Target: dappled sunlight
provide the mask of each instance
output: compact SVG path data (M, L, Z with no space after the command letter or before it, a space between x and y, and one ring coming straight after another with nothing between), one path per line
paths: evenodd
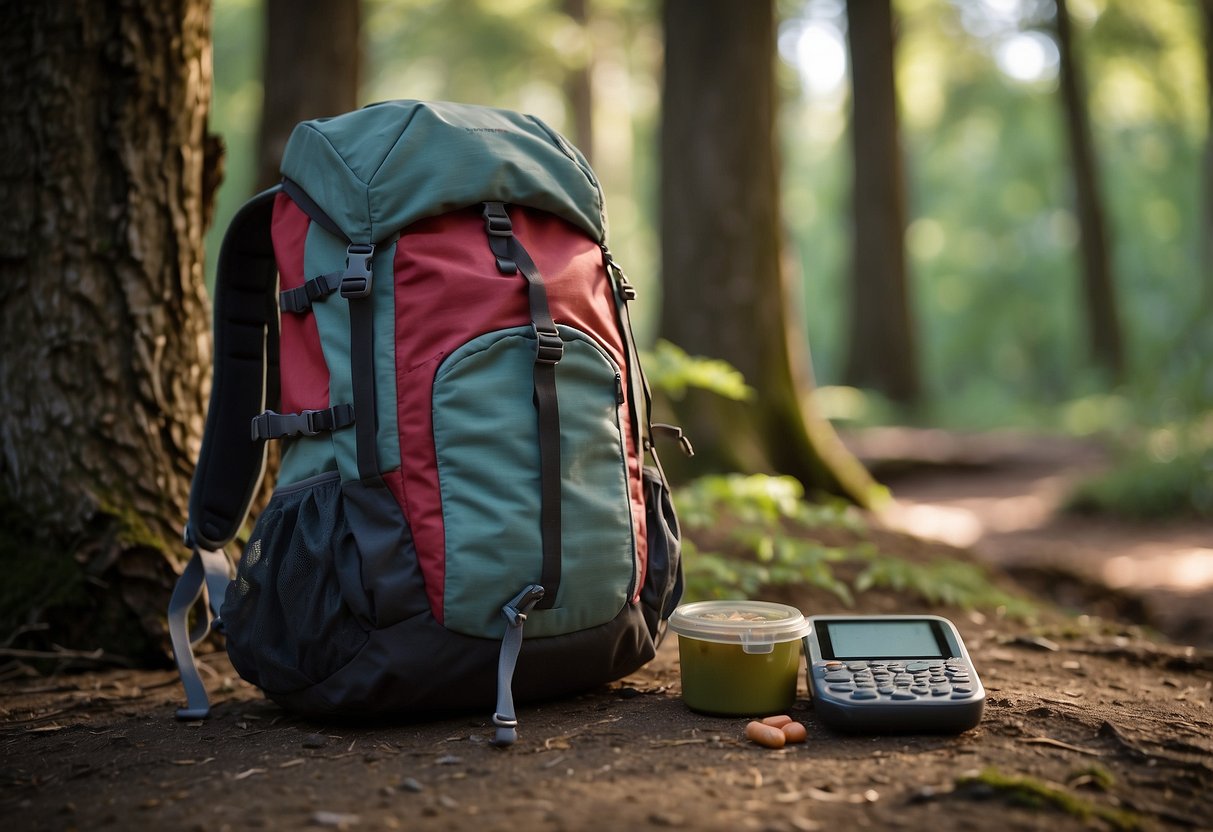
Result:
M1128 553L1111 558L1103 565L1102 576L1106 583L1114 588L1161 589L1195 592L1213 587L1213 548L1194 547L1168 555Z
M888 527L922 538L939 541L960 547L971 547L985 535L985 526L974 511L964 508L925 504L917 504L897 501L882 512L881 519Z
M948 505L897 501L882 518L891 526L915 536L943 542L960 547L973 547L990 533L1011 533L1043 527L1050 519L1056 502L1037 489L1035 493L1004 497L984 497L958 500Z

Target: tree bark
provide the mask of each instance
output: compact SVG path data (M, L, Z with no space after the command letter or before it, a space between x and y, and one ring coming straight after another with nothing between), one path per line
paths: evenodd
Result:
M1115 382L1123 381L1125 366L1124 353L1117 299L1109 255L1103 204L1099 186L1094 146L1086 104L1084 87L1074 52L1070 19L1066 0L1056 0L1056 29L1060 59L1059 80L1073 171L1083 270L1083 298L1088 327L1089 350L1093 361Z
M812 385L807 349L791 316L789 280L781 256L784 244L779 215L778 166L775 143L776 93L774 74L775 15L772 3L729 0L667 0L664 7L665 65L661 147L662 276L664 291L660 328L662 335L691 353L724 359L739 369L758 393L756 400L739 404L707 394L692 394L676 408L678 417L695 443L700 469L771 470L796 476L810 488L821 488L867 504L876 492L866 471L843 447L827 421L813 414L809 395Z
M1204 165L1204 220L1203 233L1199 235L1201 242L1201 262L1203 266L1203 308L1207 314L1213 314L1213 0L1201 0L1200 7L1202 11L1205 55L1206 90L1208 117Z
M280 180L279 166L284 148L293 128L302 120L338 115L356 108L361 71L360 0L265 0L266 19L263 76L264 94L258 144L257 190L270 187Z
M6 210L0 213L0 281L6 296L0 310L0 507L5 520L0 539L6 579L0 625L51 624L47 638L69 647L104 647L128 654L159 649L164 608L187 505L189 484L201 434L210 359L209 320L202 269L203 232L216 182L218 143L207 139L206 122L211 97L210 0L63 0L49 4L0 0L0 127L5 151L0 162L0 190Z
M905 250L906 200L897 111L894 59L894 20L890 0L848 0L847 9L852 78L853 216L853 250L848 355L844 377L849 385L877 390L896 402L911 404L919 400L920 390L917 361L917 339L912 314Z

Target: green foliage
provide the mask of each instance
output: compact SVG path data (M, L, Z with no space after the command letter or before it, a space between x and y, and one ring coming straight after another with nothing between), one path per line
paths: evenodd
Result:
M931 408L919 417L966 428L1049 423L1058 403L1108 386L1088 368L1081 303L1077 227L1054 62L1036 81L1018 81L1001 70L995 59L1009 39L1026 31L1052 45L1047 20L1023 16L1052 4L1012 4L996 15L991 5L943 0L912 0L899 6L897 69L910 205L906 238L912 296ZM1205 180L1201 157L1207 138L1207 86L1201 67L1201 31L1194 4L1178 0L1142 4L1127 0L1073 6L1080 62L1086 78L1120 305L1131 362L1129 396L1177 397L1192 414L1213 402L1213 380L1206 305L1202 306L1200 183ZM788 100L784 115L785 214L801 257L805 314L817 379L826 387L840 382L844 364L849 272L847 197L851 152L846 133L847 91ZM808 2L788 14L844 29L844 5Z
M962 561L939 558L924 564L916 564L895 555L871 554L867 565L854 582L855 593L882 588L913 595L933 604L974 608L990 608L1003 610L1012 617L1027 618L1035 610L1030 602L1005 592L992 584L987 573L978 565Z
M864 524L855 512L844 504L816 505L805 502L803 487L794 477L732 474L701 477L675 492L674 499L684 531L700 531L722 537L721 544L729 550L746 552L749 558L701 550L684 535L684 556L688 594L692 597L753 597L765 586L805 585L829 591L850 605L854 601L849 587L834 575L831 565L848 560L854 554L845 548L825 546L804 535L805 530L826 527L862 531Z
M931 408L915 417L954 427L1056 426L1058 404L1108 389L1086 366L1076 223L1054 62L1035 80L1015 80L995 60L1010 37L1029 31L1051 45L1047 18L1032 17L1050 3L993 4L940 0L908 0L898 5L897 76L910 211L906 238L913 304ZM1197 6L1187 0L1108 0L1072 5L1079 56L1085 74L1113 261L1131 367L1123 398L1177 402L1187 417L1213 404L1213 336L1202 295L1202 154L1207 142L1208 102ZM463 0L366 0L364 24L366 55L362 101L429 96L533 111L566 134L572 127L562 89L564 73L593 59L596 117L594 166L606 192L613 248L625 256L646 302L635 306L641 342L649 342L658 293L657 142L661 38L657 3L650 0L595 0L589 25L577 26L554 0ZM850 253L848 95L845 79L833 90L811 94L801 89L794 72L796 27L811 19L844 33L845 4L810 0L781 0L783 214L800 266L799 315L810 338L815 376L824 387L839 383L844 363ZM213 264L225 222L252 190L252 155L261 99L262 8L256 0L215 0L215 92L211 128L222 135L229 150L214 228L208 237L208 264ZM897 417L874 403L864 424Z
M1132 811L1102 806L1068 791L1063 787L1028 776L1005 774L994 768L988 768L975 775L965 775L957 779L957 786L961 789L977 794L988 790L1008 802L1030 808L1048 808L1076 817L1084 821L1098 820L1108 824L1111 828L1128 832L1145 828L1143 820Z
M1119 460L1112 470L1079 483L1068 497L1067 508L1079 512L1104 513L1143 520L1152 520L1186 516L1213 519L1213 415L1202 424L1172 425L1151 430L1122 449Z
M978 565L940 558L924 565L883 551L865 537L868 525L854 508L841 503L817 504L806 502L802 484L790 477L733 474L702 477L675 491L674 498L684 532L684 560L688 598L756 597L767 587L806 587L828 591L849 606L855 603L855 596L874 589L886 589L920 598L928 603L1001 609L1014 617L1027 617L1033 611L1030 603L996 588ZM830 532L849 541L846 545L828 545L818 541L813 533ZM842 570L859 573L851 583L838 574ZM694 539L711 540L713 549L700 549Z
M743 375L726 361L689 355L679 347L663 339L656 343L653 350L642 355L646 376L652 387L677 400L682 399L688 388L704 389L731 400L744 401L753 397L755 391L746 384Z

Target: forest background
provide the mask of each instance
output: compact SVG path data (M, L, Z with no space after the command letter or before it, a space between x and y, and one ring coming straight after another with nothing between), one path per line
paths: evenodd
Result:
M1028 427L1131 438L1147 461L1162 464L1205 457L1213 440L1207 420L1213 394L1212 272L1205 247L1211 237L1207 199L1210 101L1200 3L1186 0L1073 0L1068 4L1088 105L1125 355L1125 373L1112 379L1091 360L1085 337L1078 222L1058 79L1059 59L1052 4L1025 0L904 0L895 4L897 105L900 116L907 202L905 239L911 320L917 342L922 395L907 409L874 392L846 387L848 296L852 256L850 112L846 4L838 0L781 0L778 38L783 221L799 267L799 319L810 342L819 405L833 419L868 424L903 421L955 428ZM359 104L399 97L454 100L522 109L578 139L564 84L569 71L588 71L593 95L592 160L608 199L612 245L647 300L660 287L660 231L657 207L662 45L659 5L649 0L596 0L580 25L552 0L441 3L428 0L364 0L361 38L364 59ZM214 252L231 213L254 191L265 21L258 0L216 0L212 129L226 141L226 172L206 250ZM637 307L641 339L650 344L656 334L658 305L650 301ZM1212 486L1198 501L1207 511L1213 504Z
M635 315L654 379L701 453L674 476L680 486L703 472L779 473L871 508L884 494L829 428L895 424L977 430L1007 427L1098 438L1118 450L1119 465L1079 499L1121 517L1213 516L1213 147L1210 119L1213 0L781 0L763 3L734 0L345 0L302 5L290 0L190 0L149 8L130 2L82 17L66 6L31 7L6 0L5 126L10 147L0 182L11 203L0 273L11 293L0 320L0 558L14 575L0 599L6 651L53 645L124 645L130 620L155 643L163 633L162 603L181 566L180 530L202 429L210 351L202 263L213 274L221 236L238 205L276 179L281 143L297 121L391 98L447 99L530 111L564 132L592 158L610 209L610 245L641 292ZM745 374L744 407L694 390L678 402L688 363L658 335L694 355L729 361ZM711 363L695 368L721 391L728 376Z

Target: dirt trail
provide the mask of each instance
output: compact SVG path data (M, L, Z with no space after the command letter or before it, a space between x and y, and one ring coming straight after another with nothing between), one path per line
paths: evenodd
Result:
M376 724L320 723L286 713L235 677L222 652L205 657L206 678L216 706L205 723L179 723L172 716L183 697L173 672L158 670L122 670L13 679L0 684L0 813L11 830L108 830L379 829L565 832L630 829L668 829L773 832L867 828L969 832L973 830L1210 829L1213 807L1213 652L1161 642L1122 622L1067 616L1042 607L1036 620L1011 620L987 610L931 609L914 597L875 589L858 596L858 612L933 611L957 622L989 695L981 725L958 736L908 735L853 736L833 733L818 722L803 685L791 714L808 728L808 742L772 752L744 740L745 718L714 718L692 713L681 702L677 644L669 639L649 666L618 683L560 701L520 708L520 742L506 752L490 747L489 702L482 711ZM1036 492L1015 490L1004 469L980 482L941 477L894 482L909 508L965 509L993 528L995 514L975 510L983 498L992 507ZM1030 556L1048 543L1049 522L1026 529L1006 529L978 536L984 557ZM785 586L771 597L819 613L847 611L832 594ZM929 543L903 546L907 559L968 558L963 550ZM1019 481L1040 484L1062 474L1047 465ZM1041 538L1014 538L1033 528Z
M918 536L974 549L980 556L1015 575L1019 580L1067 607L1133 619L1151 626L1177 642L1213 649L1213 530L1208 522L1190 520L1150 523L1062 512L1059 508L1074 483L1107 467L1106 454L1094 442L1006 433L967 436L936 431L897 428L868 431L847 440L892 489L899 505L889 515L889 524Z

